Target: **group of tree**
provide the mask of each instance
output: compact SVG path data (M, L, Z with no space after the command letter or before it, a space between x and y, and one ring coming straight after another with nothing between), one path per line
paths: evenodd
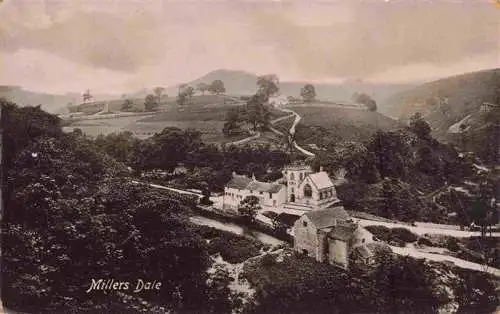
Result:
M157 87L153 89L153 94L148 94L145 99L144 102L145 111L149 111L149 112L157 110L161 103L163 98L167 98L168 96L164 94L165 88L161 87Z
M2 299L3 307L18 312L36 313L103 312L109 313L144 312L216 312L221 306L219 301L230 297L221 295L228 291L219 287L225 283L210 281L207 272L210 262L206 243L188 221L186 215L195 204L195 199L164 191L159 193L144 185L132 183L126 167L105 153L90 139L78 132L64 133L57 117L44 112L38 107L21 108L2 101L2 118L6 185L3 193L4 209L2 220ZM161 281L161 290L152 292L143 292L139 300L132 291L134 287L112 294L97 290L87 294L92 278L114 278L135 285L137 279ZM163 134L158 137L159 142L167 135ZM219 293L218 298L214 294L215 288Z
M377 263L372 269L366 270L353 269L346 271L324 263L318 263L310 258L296 255L285 256L283 261L278 263L272 254L266 256L250 267L246 267L243 275L257 291L255 295L255 300L248 313L434 313L453 301L449 294L450 289L460 295L459 304L460 310L466 309L471 310L466 296L478 296L488 291L495 296L478 298L478 303L472 306L476 311L483 307L494 311L499 298L493 293L495 280L478 272L463 276L458 270L453 269L455 281L446 285L439 284L440 279L437 272L427 262L410 257L391 254L376 254ZM478 293L463 293L462 289L467 290L477 289ZM474 279L463 286L460 280ZM453 271L447 267L448 272Z
M223 128L223 133L227 136L231 135L236 130L240 130L240 126L241 122L245 122L251 125L253 131L257 131L258 128L267 128L270 121L270 112L267 106L267 103L270 97L276 94L279 90L279 78L274 74L270 74L266 75L258 76L256 83L258 88L257 93L248 98L245 105L242 109L236 109L232 108L228 110L226 117L226 121Z
M342 167L346 169L346 176L349 180L351 188L339 193L339 197L346 203L358 210L367 211L385 217L408 221L423 220L445 223L446 222L468 224L474 221L484 230L490 225L495 223L498 219L491 204L494 197L492 193L471 192L469 196L464 194L454 200L437 202L425 196L451 185L461 185L466 180L480 183L474 164L477 160L464 160L453 145L441 143L432 137L430 124L419 114L415 114L410 120L408 127L395 131L377 131L366 143L354 142L339 143L324 152L320 152L317 158L324 168L333 175ZM492 192L499 183L493 170L487 175L493 179L484 178ZM456 212L458 218L449 218L447 213ZM347 190L359 192L352 193Z
M364 93L356 93L358 92L354 93L352 97L352 101L355 103L364 105L369 111L377 111L377 106L376 102L373 98L368 95Z
M284 152L270 149L266 147L236 146L220 147L202 142L200 132L191 129L183 130L177 128L169 127L147 139L141 140L135 137L129 131L117 134L101 135L94 140L99 149L135 170L138 173L156 170L163 170L171 173L179 165L183 165L190 171L179 179L180 183L185 183L187 188L200 188L201 182L206 182L211 191L221 191L231 177L231 171L237 171L243 174L250 175L254 174L260 178L265 179L269 168L279 170L288 162L288 155Z

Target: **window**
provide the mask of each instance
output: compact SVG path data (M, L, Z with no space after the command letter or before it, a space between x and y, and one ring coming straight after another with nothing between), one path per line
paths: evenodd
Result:
M253 190L250 190L250 193L253 194Z
M303 255L309 255L307 250L305 249L303 249L302 252Z
M300 173L300 177L299 175L301 182L303 179L303 173Z
M307 183L304 187L304 197L308 198L312 197L312 189L310 185L308 184Z
M290 175L290 180L295 180L295 177L293 171Z
M365 239L363 237L362 242L363 243L365 243Z
M292 186L291 191L293 194L294 192L294 188Z
M308 223L307 225L307 221L303 221L303 227L307 227Z
M273 200L273 207L276 207L276 200Z
M272 199L272 193L269 193L269 198Z
M263 192L261 191L258 193L261 195L263 195Z

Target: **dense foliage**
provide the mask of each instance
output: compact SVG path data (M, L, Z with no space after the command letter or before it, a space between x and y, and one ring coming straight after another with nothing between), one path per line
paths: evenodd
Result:
M3 259L2 268L2 299L4 307L18 311L45 313L80 311L123 312L124 308L137 311L151 311L149 305L155 304L167 310L199 312L203 309L211 310L206 271L210 264L206 244L186 219L186 214L194 204L194 200L163 192L155 192L145 186L131 183L126 167L99 151L93 142L77 133L63 134L58 119L34 107L18 108L10 103L2 103L5 152L5 161L8 166L4 199L6 209L2 222ZM85 292L90 286L92 278L136 282L138 278L150 281L156 280L162 282L161 289L141 293L144 304L134 299L125 307L124 300L130 298L131 290L122 290L123 294L99 291Z
M236 146L220 147L202 142L200 133L191 129L183 130L176 128L169 127L148 139L142 140L137 139L130 133L126 132L104 136L98 136L95 141L97 146L106 153L129 166L138 173L146 171L161 170L171 173L180 165L184 165L189 170L185 174L169 177L178 186L188 188L202 189L206 184L211 191L222 191L224 186L230 179L233 171L251 176L253 174L261 180L276 180L275 172L267 173L268 169L280 170L288 161L288 157L286 153L276 150L271 150L266 147Z
M440 292L435 292L433 282L437 278L430 267L423 262L407 257L399 257L387 254L378 257L379 264L373 271L365 273L354 272L348 272L327 264L318 263L307 257L289 254L280 262L269 258L253 261L245 266L244 275L257 290L256 304L247 312L252 313L397 313L401 312L410 313L433 313L449 300Z

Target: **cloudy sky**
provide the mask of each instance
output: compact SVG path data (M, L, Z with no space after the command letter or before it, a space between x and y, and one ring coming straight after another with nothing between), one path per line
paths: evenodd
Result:
M500 5L496 6L493 0L444 0L440 1L406 0L254 1L236 1L84 0L4 0L0 7L0 84L19 85L32 90L60 93L72 91L79 92L88 88L96 92L121 93L157 85L166 86L194 79L206 73L220 68L242 70L259 74L276 73L283 80L295 80L315 82L340 82L347 79L360 79L378 82L421 82L441 77L487 68L500 67Z

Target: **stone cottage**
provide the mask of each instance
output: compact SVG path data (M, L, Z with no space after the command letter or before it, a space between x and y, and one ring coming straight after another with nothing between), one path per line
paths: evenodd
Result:
M374 241L372 234L364 228L354 222L342 206L338 207L316 210L308 212L303 215L295 222L293 227L294 241L294 250L305 255L315 258L318 262L324 262L347 269L349 262L349 255L357 247L370 243Z

